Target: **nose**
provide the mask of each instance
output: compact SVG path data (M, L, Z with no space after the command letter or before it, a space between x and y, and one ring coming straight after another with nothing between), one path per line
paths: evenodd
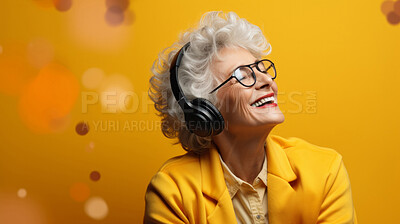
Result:
M271 87L274 81L271 77L270 75L262 73L258 71L255 71L256 79L255 88L258 89L266 88Z

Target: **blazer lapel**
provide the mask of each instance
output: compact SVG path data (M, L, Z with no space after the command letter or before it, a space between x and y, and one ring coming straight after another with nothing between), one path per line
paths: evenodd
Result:
M301 202L297 199L295 190L291 187L297 178L291 167L290 163L283 149L292 146L287 143L277 136L268 136L266 143L267 147L267 162L268 172L267 176L268 212L268 217L269 223L276 224L287 224L296 223L300 215L296 209ZM206 153L200 157L201 170L202 174L202 188L204 196L210 200L215 202L211 210L207 211L209 223L236 223L236 218L230 196L226 186L224 177L217 150L215 149L210 149L209 153Z
M206 153L200 157L201 170L202 176L202 187L203 195L210 200L214 202L214 206L207 211L208 218L207 216L208 223L236 223L236 218L230 196L226 186L220 161L218 151L213 148L209 150L209 153Z
M212 224L229 223L237 223L236 217L234 211L230 195L229 194L228 190L225 190L221 197L220 197L218 202L215 207L215 208L207 218L208 223Z
M292 146L280 140L280 137L274 136L268 136L267 141L267 160L268 172L267 177L268 217L269 223L278 224L284 223L285 224L295 223L299 215L296 211L296 207L298 207L298 203L295 190L291 186L297 178L291 167L290 163L283 149Z

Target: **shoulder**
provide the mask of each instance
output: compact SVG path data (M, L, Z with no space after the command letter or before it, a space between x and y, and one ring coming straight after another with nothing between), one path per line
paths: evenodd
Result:
M279 145L285 153L295 173L306 172L311 173L323 173L328 174L337 171L342 162L342 156L338 152L333 149L326 147L318 146L308 142L308 141L295 137L284 138L279 136L274 135L270 138Z
M200 167L200 156L192 153L186 153L186 154L168 159L160 168L158 172L160 172L168 174L183 174L188 171L192 172Z
M340 154L335 150L331 148L320 146L315 145L305 140L295 137L284 138L279 136L274 135L270 138L276 143L283 149L287 156L294 159L298 158L299 159L305 157L309 159L326 160L336 160L342 158Z
M152 178L147 188L145 196L145 212L144 223L189 223L187 216L189 213L184 209L186 203L194 201L200 190L199 187L200 176L199 167L199 156L188 153L184 155L175 157L170 159L164 163L156 174Z
M179 187L178 188L183 186L181 185L187 185L188 182L195 182L199 181L201 176L200 167L200 156L192 153L186 153L186 154L168 159L160 168L156 174L152 177L151 183L155 184L159 183L159 180L164 180L162 185L167 183L168 181L171 186Z

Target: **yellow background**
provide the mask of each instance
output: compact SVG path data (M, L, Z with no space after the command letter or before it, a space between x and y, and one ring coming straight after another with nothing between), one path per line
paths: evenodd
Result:
M297 136L317 145L333 148L342 154L350 177L357 215L360 223L398 223L400 170L399 156L400 118L399 98L400 70L400 25L390 25L381 11L382 1L341 0L331 1L306 0L302 1L287 1L269 0L245 1L233 0L229 1L211 0L196 1L170 0L130 0L129 10L134 14L133 24L100 29L92 32L89 25L85 30L75 30L71 18L83 0L74 0L70 11L60 12L39 0L1 0L0 5L0 45L5 54L9 43L17 42L27 45L32 39L41 38L51 43L54 48L54 58L73 73L80 85L79 94L69 116L70 121L64 131L53 133L38 133L32 130L21 120L18 110L19 96L0 93L0 141L0 209L7 206L8 200L24 203L29 199L41 211L43 223L141 223L144 207L144 195L148 181L166 159L185 152L178 146L172 146L173 141L165 138L157 128L159 120L147 95L150 67L160 51L174 42L182 31L196 24L203 13L212 10L235 11L239 16L260 27L272 45L271 59L276 63L278 73L279 103L286 116L285 122L274 129L274 133L284 137ZM86 70L93 67L101 68L106 75L120 74L131 81L136 98L134 103L138 108L132 113L105 113L99 103L88 105L87 113L83 111L82 96L91 90L82 85L82 76ZM90 189L90 196L101 196L108 205L108 214L103 220L94 220L84 213L84 202L73 201L69 193L72 185L78 182L86 183ZM82 121L88 122L91 131L82 137L75 132L75 125ZM90 180L89 173L95 170L101 174L101 179L97 182ZM95 122L105 125L119 122L119 129L107 126L103 129L94 127ZM80 17L82 23L89 20L104 24L104 19ZM131 126L132 130L123 130L123 125L133 120L139 126ZM105 4L105 0L88 0L101 9ZM17 198L17 191L22 188L26 189L26 198ZM92 151L86 150L91 141L95 144Z

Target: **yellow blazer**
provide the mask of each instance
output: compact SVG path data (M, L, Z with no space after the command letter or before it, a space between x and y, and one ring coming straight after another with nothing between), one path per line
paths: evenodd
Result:
M306 224L325 223L350 224L357 223L353 203L349 178L346 170L343 164L341 155L331 149L316 146L297 138L284 138L270 135L267 139L267 164L268 170L267 179L268 219L270 224L297 224L302 223ZM229 224L236 223L236 219L231 199L226 186L217 149L212 149L200 156L190 153L168 160L152 179L147 189L144 223L214 223L218 224L225 223Z

